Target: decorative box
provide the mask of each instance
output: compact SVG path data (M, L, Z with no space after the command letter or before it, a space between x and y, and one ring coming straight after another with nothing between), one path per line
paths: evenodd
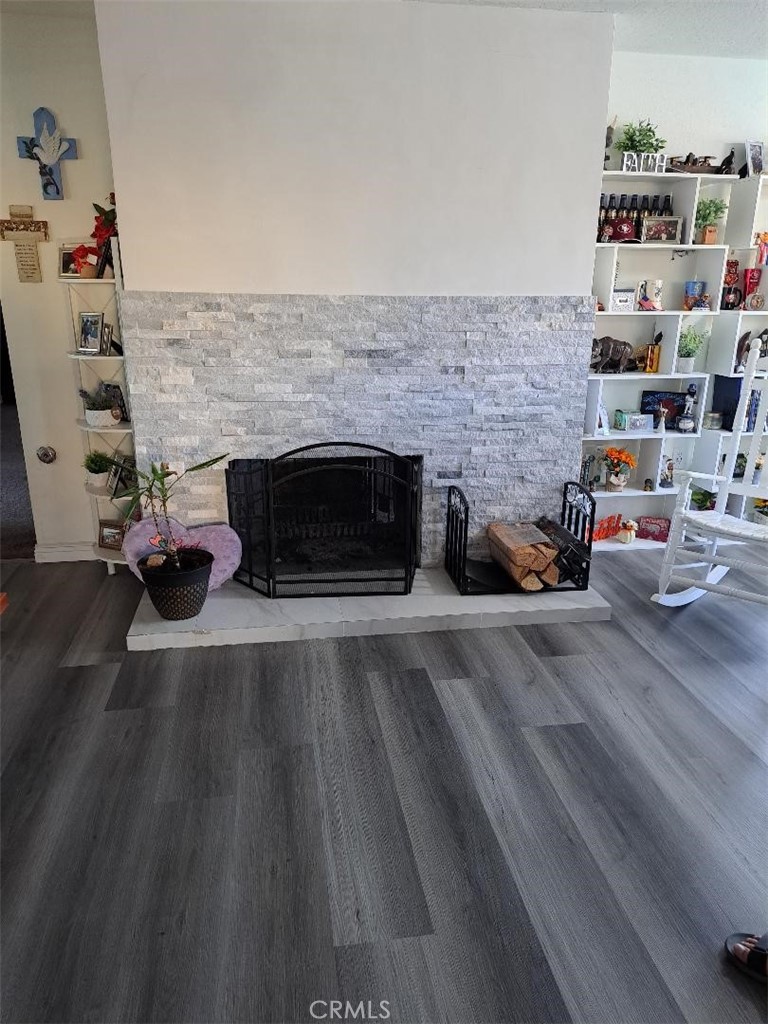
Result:
M638 520L637 539L649 539L663 543L667 542L670 525L670 519L661 517L644 516L640 516Z
M616 289L611 293L610 308L610 312L633 312L635 308L635 289Z

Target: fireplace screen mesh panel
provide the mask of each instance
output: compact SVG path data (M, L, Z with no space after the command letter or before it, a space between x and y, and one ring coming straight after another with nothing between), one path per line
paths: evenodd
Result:
M299 448L275 459L241 459L230 461L226 474L230 524L242 540L243 557L234 578L269 597L332 596L365 594L410 593L415 569L420 562L422 456L400 456L374 446L334 443Z

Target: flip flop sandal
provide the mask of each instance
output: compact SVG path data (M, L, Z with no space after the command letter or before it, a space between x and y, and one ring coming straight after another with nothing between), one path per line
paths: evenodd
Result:
M742 944L748 939L755 937L747 933L734 933L725 940L725 950L730 961L742 971L756 980L766 984L768 980L766 973L766 960L768 956L768 933L760 937L750 951L746 963L734 953L734 945Z

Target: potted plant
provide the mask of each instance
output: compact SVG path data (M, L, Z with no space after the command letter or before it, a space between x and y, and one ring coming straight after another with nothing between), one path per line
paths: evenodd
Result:
M688 324L681 333L678 345L678 353L677 368L679 373L688 374L693 373L695 358L704 343L706 335Z
M115 407L114 398L103 389L101 385L91 392L81 388L79 394L83 401L86 421L90 426L103 427L112 425L122 417L119 409L113 412Z
M608 478L606 484L606 492L622 492L629 479L630 471L637 467L637 458L625 448L606 447L603 454L603 461L608 471Z
M138 560L138 567L153 606L163 618L174 620L192 618L200 612L206 600L211 567L214 557L212 553L196 546L185 546L176 539L168 509L168 505L176 486L187 474L210 468L226 458L225 454L193 466L180 474L170 468L167 462L151 463L149 473L136 469L136 483L122 495L130 500L124 516L130 524L133 513L140 504L148 510L157 532L150 542L157 551Z
M636 124L630 122L624 126L622 135L615 144L617 150L624 154L636 154L635 169L639 170L643 169L640 154L656 154L662 151L667 141L657 134L657 126L653 125L649 119L642 119Z
M695 230L699 239L699 244L715 244L717 240L717 224L723 217L728 208L728 204L724 200L717 198L699 199L696 210L695 223Z
M106 487L110 469L112 466L112 459L105 453L95 449L87 454L83 462L83 466L89 474L89 483L95 488L102 488Z

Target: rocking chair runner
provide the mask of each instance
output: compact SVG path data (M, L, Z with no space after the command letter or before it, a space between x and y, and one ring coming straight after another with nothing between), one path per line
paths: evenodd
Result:
M768 379L755 379L757 361L760 356L760 343L756 338L750 348L731 440L722 476L685 471L679 474L682 481L673 515L659 582L659 592L651 597L652 601L671 607L687 605L709 592L720 593L768 605L768 596L719 583L731 567L753 571L763 569L768 575L768 563L718 553L718 540L761 542L766 545L766 550L760 554L768 558L768 526L751 522L728 513L727 505L730 495L749 498L768 498L768 482L758 484L754 483L756 463L761 451L768 412ZM734 480L734 473L749 402L753 391L757 391L759 396L754 432L748 451L743 480ZM718 486L715 508L706 512L689 509L690 487L694 480ZM698 543L704 546L703 554L681 548L688 532L702 536ZM684 569L705 568L703 578L697 579L680 572ZM686 588L673 594L668 592L669 584L685 584ZM676 558L686 564L679 567L675 565Z

